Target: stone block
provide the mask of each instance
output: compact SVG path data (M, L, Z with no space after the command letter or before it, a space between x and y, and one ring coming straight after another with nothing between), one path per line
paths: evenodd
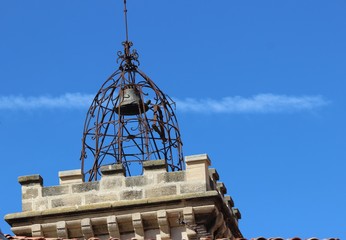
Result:
M68 197L56 199L53 199L51 202L52 209L53 208L61 207L72 206L81 205L81 197L79 196L74 196L72 197L70 196Z
M123 165L121 164L111 164L113 165L109 165L101 166L100 170L103 177L104 176L121 176L125 176L125 170Z
M197 164L201 162L204 163L206 163L209 167L211 163L211 162L208 155L206 154L197 154L199 155L194 155L186 156L185 159L186 165L189 165L197 163Z
M167 172L158 174L157 178L157 182L160 183L179 182L184 181L185 179L185 172L183 171L178 171L176 172Z
M79 169L75 170L61 171L59 173L59 181L60 185L64 184L77 183L81 183L84 181L84 177L82 172L81 169Z
M164 196L172 195L176 195L177 193L177 187L174 185L172 185L170 186L157 187L153 186L152 188L146 189L146 197L149 198Z
M158 171L167 172L167 164L165 160L152 160L148 161L144 161L143 163L144 175L147 174L152 171Z
M32 211L33 209L33 204L30 200L30 202L23 202L22 205L22 210L23 212L28 211Z
M27 189L23 189L22 195L22 199L30 199L38 197L39 194L38 189L39 188L25 188Z
M44 197L51 196L55 196L59 195L68 194L69 192L69 186L65 186L67 185L63 186L59 186L45 187L42 190L42 196Z
M120 193L120 200L132 200L139 199L143 198L143 191L141 190L125 190Z
M123 183L125 179L124 177L103 177L100 181L100 190L114 190L112 191L118 190L123 187Z
M72 193L77 193L88 192L94 190L99 190L99 182L86 182L84 183L72 185Z
M34 204L34 210L36 210L40 211L48 209L48 198L42 198L44 199L40 199L36 200L33 204Z
M110 202L117 201L118 199L117 193L113 193L113 194L102 195L98 195L92 194L85 195L85 204L90 204L104 202Z
M150 181L146 176L135 176L133 177L126 177L125 180L125 186L128 187L135 187L142 186L153 183L151 179Z
M187 193L204 192L208 189L206 189L206 184L204 183L185 183L187 184L182 184L180 188L180 193L182 194Z
M39 185L42 186L43 184L43 179L39 174L35 174L35 175L22 176L18 177L18 182L23 186Z
M202 154L200 155L187 156L185 157L186 165L186 181L195 181L204 182L208 188L209 190L210 186L209 187L210 180L208 168L210 165L210 160L207 154Z

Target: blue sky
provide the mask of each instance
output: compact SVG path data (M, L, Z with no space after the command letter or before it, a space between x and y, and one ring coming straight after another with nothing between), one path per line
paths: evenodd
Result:
M128 0L130 38L140 55L141 69L154 80L161 89L176 100L178 118L183 138L185 155L208 153L221 178L242 214L239 226L245 237L265 236L300 237L346 237L346 160L346 91L346 2L341 0L328 1L314 0L259 0L236 1L230 0L208 1L203 0L145 1ZM5 214L21 211L20 185L16 182L18 176L39 173L44 178L45 186L58 185L58 171L80 168L79 158L84 120L88 106L101 85L116 68L116 52L122 49L121 42L125 39L121 0L94 1L90 0L1 0L0 5L0 127L2 134L0 141L2 174L0 185L0 228L7 233L11 230L2 219Z

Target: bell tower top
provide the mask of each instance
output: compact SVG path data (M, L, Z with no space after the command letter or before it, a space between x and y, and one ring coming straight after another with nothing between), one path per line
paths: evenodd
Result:
M126 0L124 0L124 11L126 34L126 39L123 43L124 52L119 51L117 55L119 67L105 82L97 93L87 113L82 140L81 162L83 173L89 181L97 180L100 175L100 167L105 165L122 164L128 176L135 175L143 173L143 161L160 159L164 161L169 171L183 170L182 140L176 116L174 111L175 105L174 101L167 95L143 72L139 68L138 54L136 50L131 51L132 43L128 39L128 32Z

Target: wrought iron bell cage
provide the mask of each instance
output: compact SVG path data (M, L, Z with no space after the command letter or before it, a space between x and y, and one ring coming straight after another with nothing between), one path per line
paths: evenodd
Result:
M126 175L130 176L143 171L142 166L143 161L150 160L165 159L169 171L182 170L184 166L183 162L182 143L177 120L174 110L176 105L171 98L162 92L156 84L144 73L139 69L138 55L135 49L130 53L131 42L125 40L124 44L124 52L118 51L118 60L120 60L119 69L112 74L102 86L96 95L88 111L85 123L82 144L81 158L82 170L89 181L97 180L100 173L100 166L117 163L121 163L126 171Z

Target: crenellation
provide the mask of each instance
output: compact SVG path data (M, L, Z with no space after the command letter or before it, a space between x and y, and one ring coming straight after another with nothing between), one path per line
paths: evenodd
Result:
M207 169L210 164L210 159L206 154L187 156L187 166L185 171L167 172L167 166L165 160L148 161L144 163L145 174L138 176L124 177L124 167L120 164L109 165L101 167L102 177L99 181L89 182L81 182L81 172L78 170L65 171L59 172L60 184L59 186L42 187L43 180L40 175L35 175L20 177L19 179L23 187L22 191L23 211L41 211L50 208L54 208L94 204L97 203L134 200L200 192L204 192L217 189L222 197L226 192L226 188L222 182L217 182L219 176L215 169Z
M11 229L16 233L25 235L29 234L37 236L43 235L51 237L68 238L82 238L97 237L101 239L112 238L117 239L159 239L163 240L176 239L194 239L201 234L209 231L211 235L228 236L230 231L224 220L231 218L235 225L241 216L239 210L233 208L234 204L232 198L224 195L227 191L225 185L219 181L219 175L215 169L209 169L210 159L206 154L187 156L186 170L171 172L167 172L166 162L162 160L144 162L144 175L126 177L123 167L120 163L101 167L101 180L90 182L83 182L79 170L59 172L60 186L42 187L43 179L38 175L26 176L19 178L22 185L22 212L34 217L24 220L31 224L25 228L26 222L21 225L14 224ZM215 225L207 228L203 224L210 224L215 221ZM56 216L56 223L52 223L51 215ZM210 217L214 220L206 219L206 216ZM14 220L18 216L12 216ZM80 219L75 218L79 215Z

